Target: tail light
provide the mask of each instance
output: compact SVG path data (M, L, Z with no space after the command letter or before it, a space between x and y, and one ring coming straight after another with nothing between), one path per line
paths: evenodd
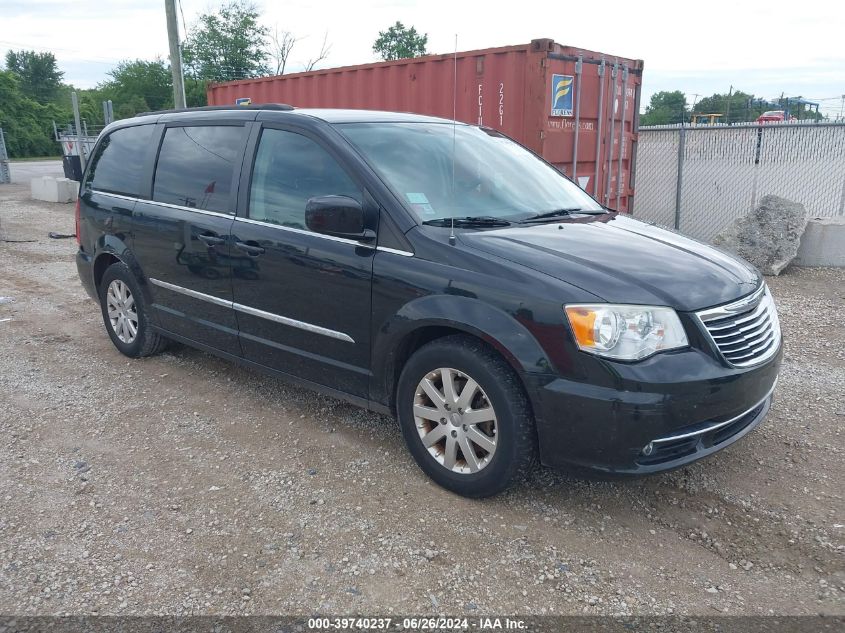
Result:
M81 218L80 201L77 197L75 212L75 231L77 244L81 245L81 237L80 230Z

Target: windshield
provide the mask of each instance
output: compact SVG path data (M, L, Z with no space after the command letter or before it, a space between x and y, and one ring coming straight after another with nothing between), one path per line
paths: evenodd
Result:
M557 210L601 211L601 206L559 172L516 143L495 131L470 126L435 123L350 123L336 126L388 184L407 204L423 223L447 218L485 216L510 220L517 220Z

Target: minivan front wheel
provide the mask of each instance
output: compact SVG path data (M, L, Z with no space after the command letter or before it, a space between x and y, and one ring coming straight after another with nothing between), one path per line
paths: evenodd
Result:
M134 358L152 355L164 349L167 340L152 330L149 323L145 302L137 279L127 265L121 262L115 262L105 271L99 286L100 303L105 327L115 347L124 355Z
M418 465L438 484L463 496L484 497L501 492L526 472L533 463L536 450L536 436L529 404L517 376L498 354L480 341L464 336L450 336L425 345L411 357L402 372L397 389L397 413L405 440Z
M445 468L453 472L464 474L478 472L490 464L494 456L498 438L496 413L487 395L473 378L460 370L443 367L434 370L421 379L415 391L413 414L416 428L422 442L432 457Z

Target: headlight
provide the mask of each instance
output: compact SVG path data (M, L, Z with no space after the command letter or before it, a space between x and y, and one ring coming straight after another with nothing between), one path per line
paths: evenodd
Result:
M612 359L627 360L640 360L660 351L688 346L687 338L676 312L668 307L629 305L585 304L565 306L565 310L575 338L581 350Z

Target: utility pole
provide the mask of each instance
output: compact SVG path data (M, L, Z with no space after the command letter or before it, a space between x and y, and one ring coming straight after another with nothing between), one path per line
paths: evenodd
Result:
M182 70L180 45L179 44L178 24L176 16L175 0L165 0L165 5L170 55L170 61L173 85L174 103L175 108L185 108L185 95L184 82Z
M84 147L82 139L82 133L79 108L77 92L73 91L71 94L73 114L74 116L76 149L80 159L81 172L84 172L86 165L85 147Z
M729 126L730 124L730 111L732 92L732 84L729 89L726 108L726 122Z

